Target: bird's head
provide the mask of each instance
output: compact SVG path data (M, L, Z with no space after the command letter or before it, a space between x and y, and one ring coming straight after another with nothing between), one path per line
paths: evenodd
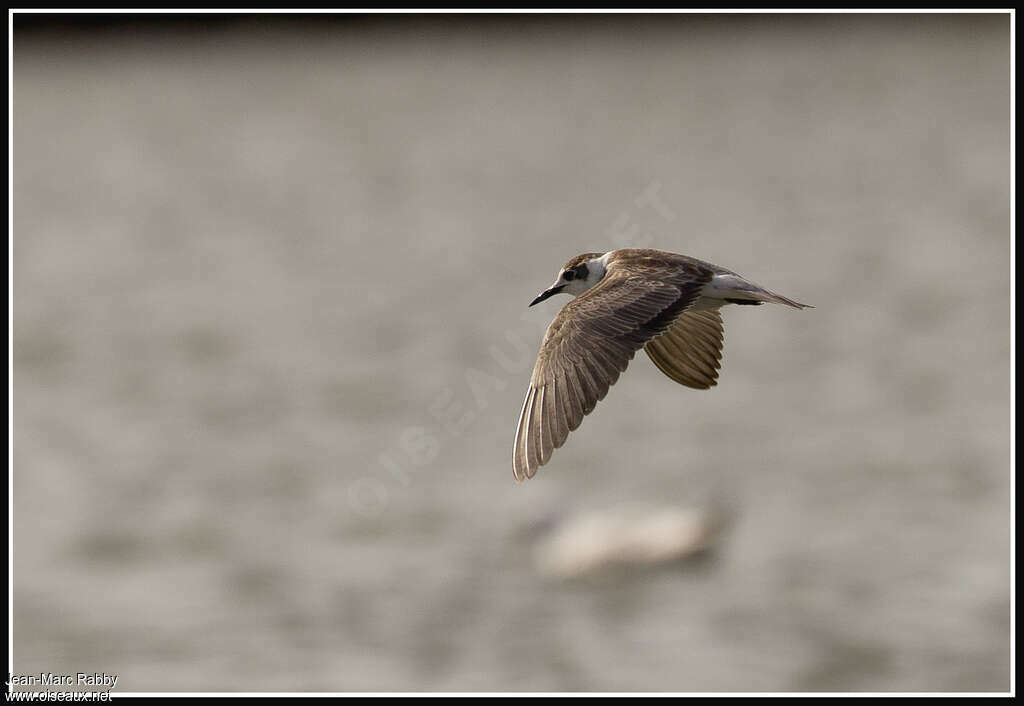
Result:
M606 266L605 257L606 253L586 253L576 256L569 260L561 269L555 282L532 301L530 307L558 293L566 293L577 296L588 290L600 281L604 277Z

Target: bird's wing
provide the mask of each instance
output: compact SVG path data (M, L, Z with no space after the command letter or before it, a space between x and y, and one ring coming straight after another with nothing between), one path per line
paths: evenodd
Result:
M713 271L702 266L683 263L661 266L646 261L642 267L617 267L612 263L599 283L563 307L546 332L518 423L513 456L513 470L517 481L532 477L538 468L548 461L554 449L560 447L616 381L638 349L670 327L699 295L701 289L711 278Z
M717 384L723 341L723 326L720 313L717 309L683 312L663 334L646 343L644 348L649 357L662 372L680 384L697 389L707 389Z

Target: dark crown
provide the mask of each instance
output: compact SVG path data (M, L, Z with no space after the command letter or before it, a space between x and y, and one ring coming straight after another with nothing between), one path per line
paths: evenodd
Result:
M583 253L572 258L563 266L563 270L567 270L572 269L593 259L601 257L605 254L603 253Z

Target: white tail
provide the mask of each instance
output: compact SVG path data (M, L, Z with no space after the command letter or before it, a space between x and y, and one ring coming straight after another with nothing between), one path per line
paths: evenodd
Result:
M707 297L724 300L732 303L756 303L767 302L787 305L799 309L814 308L810 305L804 304L775 293L734 274L720 274L714 276L711 281L704 287L703 295Z

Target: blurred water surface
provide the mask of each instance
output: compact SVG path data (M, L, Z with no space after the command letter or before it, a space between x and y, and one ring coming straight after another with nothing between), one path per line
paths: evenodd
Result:
M255 18L165 30L156 24L16 31L14 61L15 671L119 673L118 691L571 690L1005 690L1009 688L1009 36L1006 16L459 19L289 22ZM720 386L701 393L669 383L643 355L533 482L514 484L510 459L514 427L543 329L565 299L525 308L572 254L643 244L711 260L818 308L801 312L775 307L729 308ZM732 524L712 553L695 564L560 582L538 576L529 555L539 527L568 513L650 500L729 509Z

